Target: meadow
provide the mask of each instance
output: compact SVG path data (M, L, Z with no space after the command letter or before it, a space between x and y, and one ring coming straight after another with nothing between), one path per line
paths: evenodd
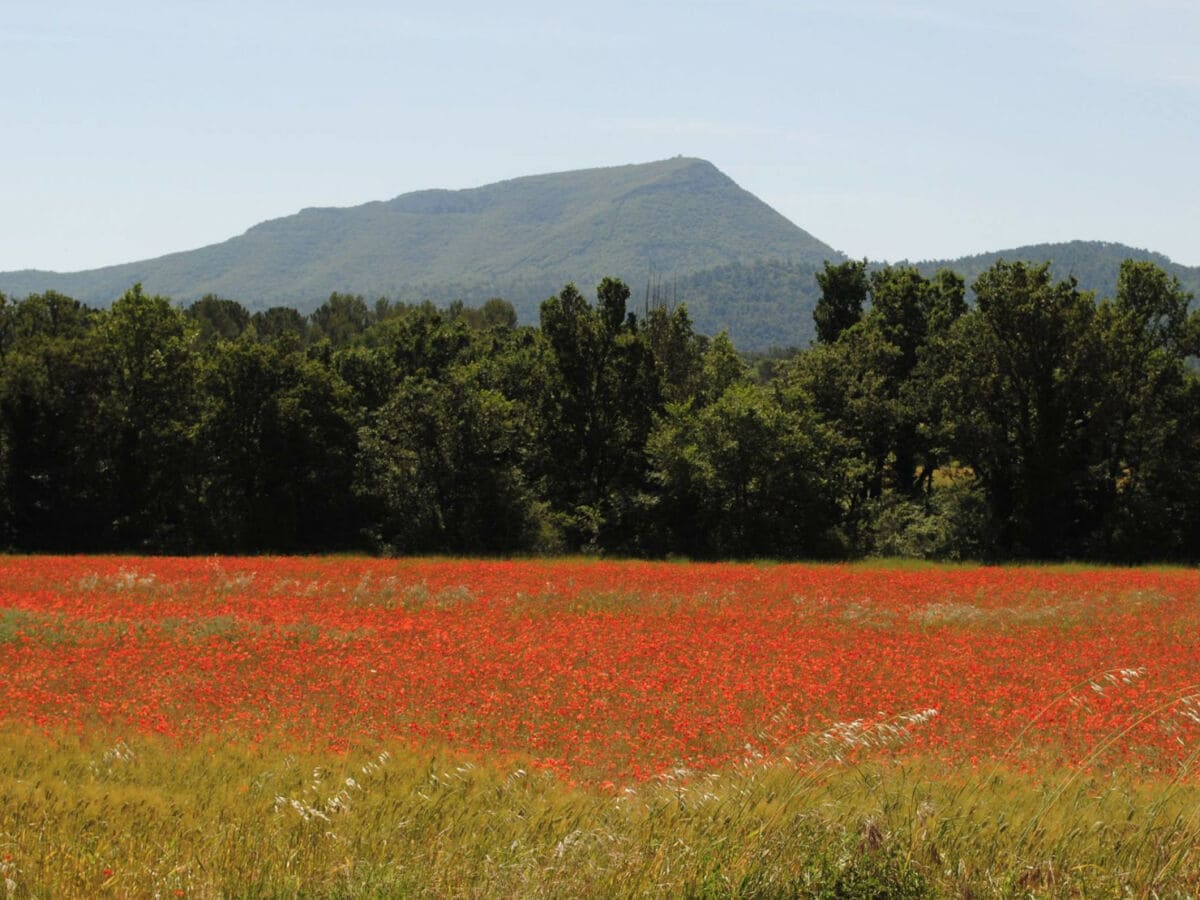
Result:
M994 896L1193 895L1200 890L1200 794L1193 767L1200 742L1200 573L1186 569L1139 569L646 563L587 560L515 561L308 558L0 557L0 873L6 896L448 895L459 896Z

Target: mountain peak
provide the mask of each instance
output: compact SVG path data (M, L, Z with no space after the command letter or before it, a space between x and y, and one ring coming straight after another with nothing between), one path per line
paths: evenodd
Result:
M805 343L812 334L812 308L818 293L814 275L824 261L845 258L742 188L707 159L680 156L651 162L526 176L470 188L421 190L352 207L315 207L259 224L223 243L144 261L67 274L35 271L0 273L0 290L15 298L52 289L92 305L106 305L135 283L184 304L210 293L240 301L253 310L281 304L309 310L337 291L408 302L461 300L474 305L498 295L511 301L524 322L536 321L539 303L570 280L586 291L606 276L620 277L636 289L686 303L697 329L711 334L726 328L739 347L750 349ZM1200 270L1171 265L1163 256L1113 243L1077 241L1024 247L955 260L919 264L923 270L945 265L972 279L997 258L1053 262L1056 277L1077 276L1080 286L1111 297L1120 263L1126 257L1151 259L1179 277L1187 289L1200 293Z
M108 304L137 279L149 290L185 303L210 293L237 299L254 309L283 303L311 308L337 290L402 300L478 300L505 295L527 320L535 317L538 302L570 280L587 288L608 274L638 284L653 276L680 276L714 267L759 259L817 262L838 254L744 190L707 160L681 156L653 162L526 176L471 188L421 190L349 208L307 208L296 214L263 222L218 245L84 273L0 274L0 288L15 293L56 289L92 304Z

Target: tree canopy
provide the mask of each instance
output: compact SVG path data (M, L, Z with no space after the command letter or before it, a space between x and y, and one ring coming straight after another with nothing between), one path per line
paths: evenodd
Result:
M1179 281L1152 262L1125 262L1110 296L1101 299L1039 266L1000 260L968 284L953 272L829 262L816 274L815 346L749 364L726 336L697 333L685 301L631 307L629 286L605 277L591 299L571 283L541 303L539 326L519 326L512 305L496 297L479 306L392 303L338 293L307 317L282 306L253 314L236 302L209 295L184 309L134 286L106 310L94 310L55 292L0 300L0 547L33 551L282 552L352 550L398 553L489 553L588 552L699 557L840 557L876 553L962 558L1196 559L1200 552L1200 381L1192 362L1200 352L1200 321Z

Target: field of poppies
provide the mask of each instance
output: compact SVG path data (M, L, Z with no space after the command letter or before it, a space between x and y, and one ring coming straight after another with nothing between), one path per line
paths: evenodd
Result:
M1200 573L1190 570L689 564L592 561L0 557L0 870L9 896L285 893L819 895L824 892L1057 894L1120 890L1188 893L1200 886L1195 756L1200 744Z

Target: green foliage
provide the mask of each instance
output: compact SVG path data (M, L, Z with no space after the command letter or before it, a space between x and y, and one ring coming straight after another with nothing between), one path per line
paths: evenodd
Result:
M221 342L208 355L199 386L205 402L195 430L195 448L201 474L199 507L202 517L194 540L198 545L230 552L327 550L355 547L359 515L352 502L351 487L355 462L358 413L348 385L323 363L281 343Z
M889 558L958 560L985 560L995 557L997 538L986 497L972 476L958 476L948 480L923 499L913 500L891 492L865 504L862 516L864 524L860 550L875 556Z
M78 337L86 332L95 313L76 300L51 290L43 294L32 294L19 303L12 304L0 293L0 358L7 348L18 342L26 342L41 338L53 339Z
M250 326L251 318L249 311L236 301L223 299L210 294L195 302L185 310L185 315L198 324L200 341L206 343L219 339L232 340L237 338Z
M107 549L113 505L112 467L99 437L104 432L100 390L109 374L95 342L86 338L39 335L19 343L5 356L0 375L0 473L4 480L0 507L5 513L0 537L9 545L59 551Z
M842 479L836 438L807 413L783 408L771 389L737 383L699 410L690 404L672 404L646 445L660 499L658 508L671 549L702 557L815 556L829 554L837 546L833 532L837 523Z
M389 552L514 552L537 544L543 537L536 503L526 488L517 461L519 419L511 402L494 390L480 389L457 373L443 382L419 376L406 378L359 433L359 465L354 489L371 511L367 528L373 545Z
M1053 282L1048 267L999 262L975 281L978 309L960 318L923 362L919 377L936 407L935 418L950 451L979 478L998 528L1000 552L1043 557L1070 555L1118 555L1117 544L1131 549L1130 517L1133 507L1156 546L1140 545L1146 555L1183 553L1192 527L1166 472L1193 471L1197 460L1191 424L1194 381L1186 375L1185 358L1191 349L1187 299L1178 284L1154 267L1132 261L1124 265L1117 300L1097 304L1072 281Z
M342 346L349 343L355 338L367 331L373 322L374 317L371 310L361 296L357 296L335 292L309 316L310 328L315 339L324 339L337 346Z
M816 327L817 341L826 344L835 343L842 333L860 321L867 297L868 285L866 274L867 260L849 261L836 266L826 262L822 271L816 273L816 279L821 289L821 296L814 309L813 316Z
M924 382L913 376L931 341L941 336L966 311L962 281L947 272L928 280L911 268L886 268L867 273L865 262L829 266L821 276L824 297L815 312L823 340L809 352L798 356L784 372L785 391L793 403L809 406L846 442L843 466L852 485L844 518L850 537L861 552L870 552L877 540L873 535L880 510L908 509L903 503L924 505L944 452L931 426ZM862 311L865 299L870 298L870 309Z
M517 325L514 306L493 297L481 308L398 303L336 293L308 318L283 307L255 313L212 295L183 310L137 286L99 313L53 291L14 302L0 294L0 546L34 550L311 551L369 548L391 552L518 553L551 550L711 557L897 555L921 558L1083 557L1112 560L1195 558L1200 540L1200 379L1190 363L1200 349L1200 317L1180 280L1150 262L1124 263L1112 298L1098 302L1073 281L1055 281L1048 266L998 262L974 280L975 308L967 308L965 282L952 272L846 263L825 266L822 340L809 350L771 354L750 367L724 331L711 339L696 332L690 306L657 293L638 318L625 282L604 277L592 303L570 283L542 304L540 328Z
M1111 557L1144 558L1168 549L1195 546L1197 497L1192 479L1180 479L1180 473L1193 471L1200 457L1195 441L1200 410L1200 383L1187 373L1187 359L1197 355L1200 313L1188 314L1189 297L1176 279L1151 263L1130 262L1122 267L1115 300L1100 304L1094 323L1101 361L1094 375L1098 395L1089 412L1088 425L1093 432L1092 469L1097 484L1091 552Z
M306 318L294 308L276 306L253 313L251 321L256 336L264 340L281 338L286 335L302 338L307 335L308 325Z
M94 424L111 465L111 476L115 493L114 539L122 546L149 547L187 546L182 518L189 506L189 479L192 471L190 449L190 423L195 420L198 399L195 390L197 358L195 326L165 298L143 293L140 283L125 293L100 320L89 338L95 341L107 381L100 397L99 421Z
M542 428L537 438L533 472L547 501L560 516L570 545L590 549L623 544L633 536L628 527L629 499L642 487L646 473L644 450L662 394L653 354L645 342L637 318L625 311L630 289L620 281L606 278L597 288L598 304L592 308L571 283L541 305L541 330L550 350L545 380L537 400Z
M686 305L681 305L670 311L662 305L649 310L644 325L645 339L661 377L663 397L667 402L681 402L694 395L707 383L711 385L704 367L704 355L708 341L695 333Z

